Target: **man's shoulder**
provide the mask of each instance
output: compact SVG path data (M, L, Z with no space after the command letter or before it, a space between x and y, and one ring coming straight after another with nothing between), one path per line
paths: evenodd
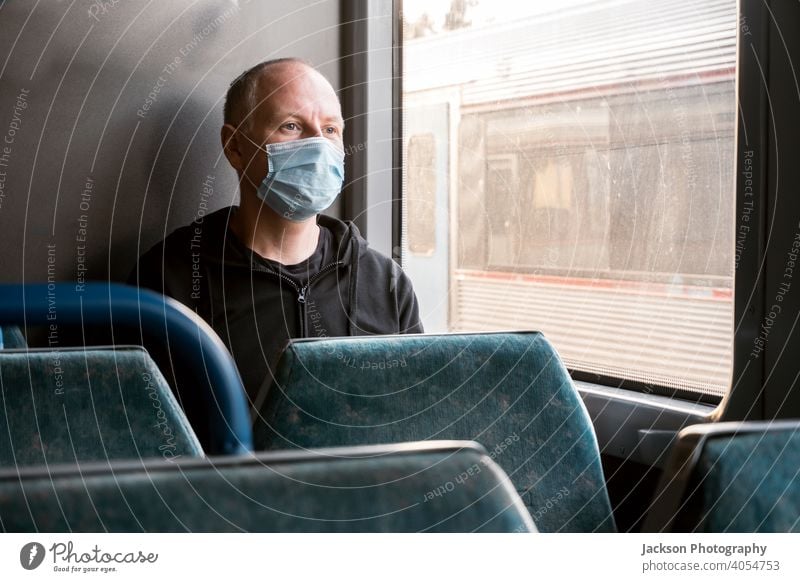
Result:
M410 283L407 276L398 262L379 251L368 246L365 240L363 245L359 247L358 260L358 268L362 275L359 275L359 279L366 281L387 281L390 289L394 289L399 283L402 287Z
M397 265L394 261L382 253L370 247L368 242L361 234L356 224L352 221L344 221L340 219L326 215L319 214L318 224L328 229L332 234L335 242L338 247L353 245L358 249L359 263L368 262L387 266L391 263Z
M400 270L400 265L395 261L381 252L365 245L361 250L359 259L362 261L370 262L380 266L385 269Z

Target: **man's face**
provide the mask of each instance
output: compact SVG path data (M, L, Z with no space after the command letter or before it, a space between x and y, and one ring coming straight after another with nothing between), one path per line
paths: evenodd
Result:
M344 123L339 102L334 90L323 76L309 67L297 64L279 68L271 78L262 77L259 82L257 94L258 105L252 116L251 137L258 143L267 144L320 136L331 140L341 148L343 147L342 135Z
M330 140L343 150L343 134L344 124L338 99L333 89L324 77L315 70L304 65L293 63L268 72L259 79L256 95L257 105L249 120L242 123L234 133L238 150L240 168L228 154L233 167L245 174L247 185L257 186L266 175L266 155L255 144L262 145L314 137L323 137ZM243 133L255 143L249 141L236 133Z

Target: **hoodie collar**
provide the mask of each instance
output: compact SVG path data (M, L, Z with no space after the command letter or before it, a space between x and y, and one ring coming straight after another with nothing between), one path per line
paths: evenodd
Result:
M253 252L233 232L228 225L230 218L238 207L230 206L216 211L193 223L191 231L196 233L199 227L202 233L201 246L201 253L205 259L218 263L224 263L229 266L239 266L249 268L255 266ZM317 224L328 229L333 234L333 245L338 260L348 264L353 263L369 244L361 235L355 224L349 221L345 222L336 218L320 214L317 218Z

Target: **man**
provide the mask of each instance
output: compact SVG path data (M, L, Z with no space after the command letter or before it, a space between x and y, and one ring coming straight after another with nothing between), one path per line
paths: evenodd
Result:
M338 98L325 77L299 59L278 59L258 64L235 79L227 92L221 136L225 156L238 175L241 195L240 206L222 209L172 233L141 257L128 282L159 291L184 303L209 322L230 349L240 371L251 403L256 403L270 383L273 366L288 338L422 332L417 301L409 279L393 261L369 248L354 225L318 213L332 205L341 188L344 174L343 132L344 123Z

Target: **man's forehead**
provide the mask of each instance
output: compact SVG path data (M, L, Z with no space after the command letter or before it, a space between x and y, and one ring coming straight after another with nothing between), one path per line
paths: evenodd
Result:
M318 113L323 117L341 119L341 107L335 92L326 79L314 69L301 63L290 63L266 72L260 76L257 85L257 101L262 112L269 117L286 117L292 115Z

